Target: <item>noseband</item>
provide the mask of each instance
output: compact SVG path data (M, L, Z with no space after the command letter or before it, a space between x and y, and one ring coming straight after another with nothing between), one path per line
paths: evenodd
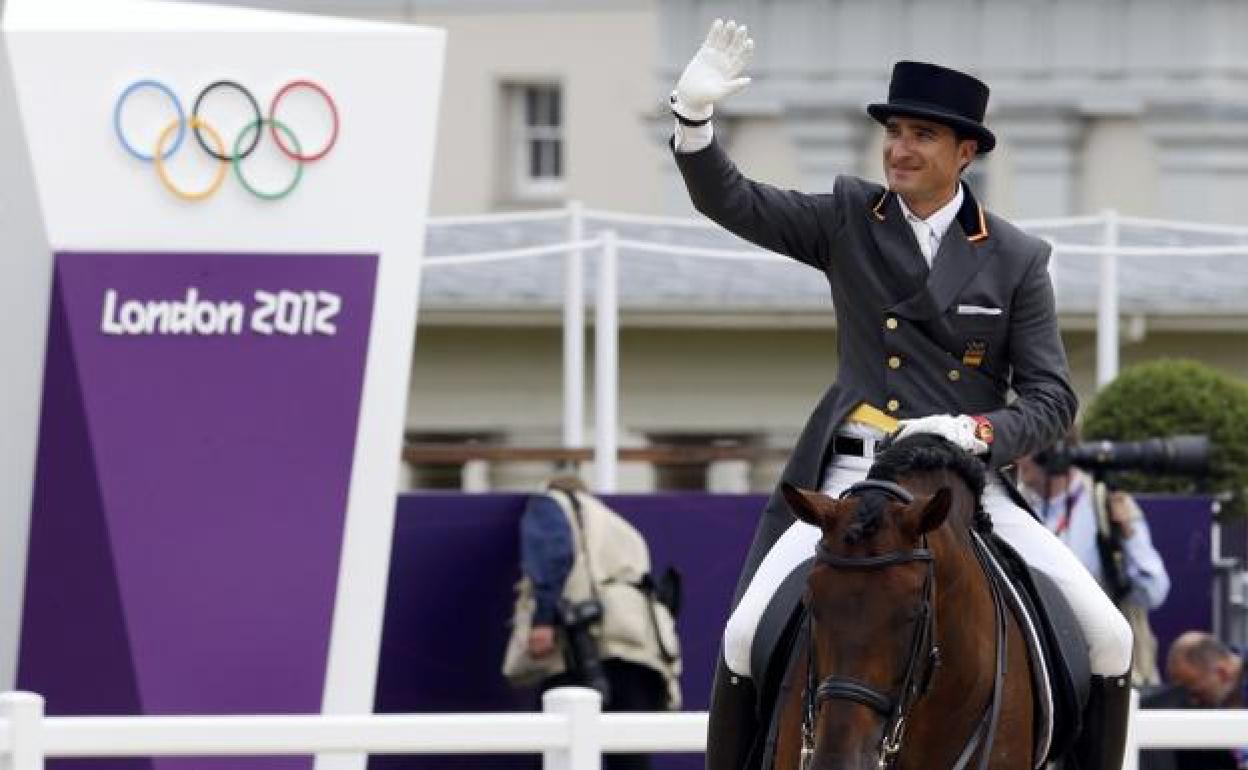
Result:
M850 700L871 708L887 720L879 753L878 770L889 767L901 749L907 715L914 703L926 693L935 670L940 664L940 651L935 638L935 581L934 558L924 535L922 547L867 557L848 557L831 553L821 540L817 548L816 561L838 569L875 570L915 562L927 562L917 627L912 636L909 654L899 697L894 698L850 677L832 675L819 682L815 664L813 624L807 624L808 672L802 730L802 768L807 768L813 759L815 717L822 705L832 699ZM914 498L908 491L893 482L871 479L850 486L839 498L859 496L868 491L882 492L901 504L911 504Z

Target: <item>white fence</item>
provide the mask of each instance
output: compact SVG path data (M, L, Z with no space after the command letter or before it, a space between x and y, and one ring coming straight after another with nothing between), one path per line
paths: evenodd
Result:
M395 754L543 754L545 770L599 770L603 752L704 752L707 721L706 713L601 713L598 693L584 688L560 688L546 693L543 713L445 714L441 715L144 717L45 717L42 697L31 693L0 694L0 770L43 770L45 758L151 756L250 756L342 753ZM1231 748L1248 744L1248 711L1146 710L1134 714L1124 770L1137 770L1139 748Z
M629 288L620 282L621 251L637 257L656 256L672 260L673 273L680 273L680 260L732 261L757 284L774 282L776 276L764 271L788 268L791 261L757 248L741 248L741 242L707 220L624 214L587 209L574 202L565 209L430 219L428 268L435 271L486 265L495 271L498 263L562 255L563 361L563 446L573 448L583 447L585 361L584 357L586 256L596 257L595 298L594 488L602 492L616 491L618 404L618 337L620 293ZM1019 226L1053 244L1051 269L1070 278L1054 283L1077 295L1070 300L1097 317L1097 386L1108 383L1118 374L1124 264L1134 268L1126 277L1143 294L1142 306L1151 306L1179 296L1194 283L1192 275L1205 274L1204 282L1219 288L1218 300L1242 305L1243 292L1248 289L1248 228L1125 217L1108 210L1101 215L1017 222ZM1199 306L1202 314L1219 310L1199 296L1186 300ZM810 287L809 280L788 285Z

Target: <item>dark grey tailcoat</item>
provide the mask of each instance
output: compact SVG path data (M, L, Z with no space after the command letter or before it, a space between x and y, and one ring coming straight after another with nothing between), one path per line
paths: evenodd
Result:
M1058 328L1048 267L1049 245L983 210L965 186L963 207L944 236L930 271L895 195L878 185L848 175L837 178L832 194L809 194L783 190L746 179L715 141L700 152L674 154L696 209L731 232L766 249L795 258L823 272L831 287L840 362L835 380L814 409L783 472L782 479L803 488L819 488L834 429L863 400L902 419L947 413L986 415L996 430L988 462L996 469L1063 437L1078 409ZM765 508L737 589L738 597L767 551L793 519L778 489Z

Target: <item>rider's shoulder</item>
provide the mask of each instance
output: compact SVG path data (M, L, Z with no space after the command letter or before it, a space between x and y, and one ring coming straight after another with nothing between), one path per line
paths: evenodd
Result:
M864 203L878 201L886 191L882 185L862 178L847 174L841 174L836 177L834 183L833 194L840 197L846 202L860 202Z

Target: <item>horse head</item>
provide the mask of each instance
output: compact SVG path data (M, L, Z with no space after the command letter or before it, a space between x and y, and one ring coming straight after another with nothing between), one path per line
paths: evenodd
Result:
M805 598L809 613L806 693L803 704L803 767L845 770L885 770L900 754L911 709L923 697L941 660L936 631L936 554L949 548L952 537L946 521L972 522L983 483L983 466L964 465L961 451L936 437L921 436L897 443L881 454L867 480L851 487L838 498L785 485L782 491L795 516L823 531Z

